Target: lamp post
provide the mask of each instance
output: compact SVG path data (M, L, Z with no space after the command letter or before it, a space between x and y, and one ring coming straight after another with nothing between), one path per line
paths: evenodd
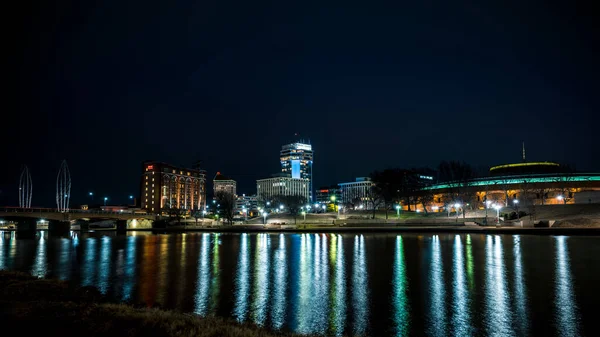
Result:
M267 212L266 211L262 211L263 219L263 224L267 224L266 223Z
M93 192L89 192L89 195L92 201L93 201L93 197L94 193Z
M496 203L493 207L497 210L497 225L499 226L500 221L499 218L499 211L501 208L501 206L497 204Z
M461 205L460 203L455 203L454 208L455 206L456 216L456 222L458 221L459 209Z
M246 222L247 220L247 210L245 206L243 206L242 210L244 214L244 218Z
M337 208L337 213L338 211L337 217L339 220L339 208L335 207L337 206L336 201L336 196L334 195L333 194L330 198L330 199L334 206L334 209Z
M400 205L396 205L396 207L395 207L397 211L397 217L399 221L400 218Z
M564 197L561 195L559 195L558 194L557 199L559 202L564 200Z
M338 205L337 208L337 219L341 218L340 217L340 212L341 208L343 207Z
M306 221L306 211L302 211L302 214L304 219L303 220L305 224Z
M107 204L108 197L104 197L104 206L108 205Z
M520 217L519 214L518 207L519 201L518 199L513 199L513 203L515 207L517 215L517 216L518 221Z

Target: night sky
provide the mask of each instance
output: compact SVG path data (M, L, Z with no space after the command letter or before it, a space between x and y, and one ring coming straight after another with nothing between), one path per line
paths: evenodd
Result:
M593 24L597 17L594 11L577 2L564 2L558 7L535 1L488 1L334 2L246 1L67 1L29 1L7 15L15 21L5 22L5 51L5 105L2 124L2 160L0 180L0 205L17 205L18 179L22 165L27 163L33 176L33 206L54 207L55 179L62 159L66 159L71 171L73 204L86 203L88 191L111 198L111 203L125 203L129 194L138 194L142 160L157 160L185 166L202 159L210 181L218 170L238 181L238 193L255 193L255 180L280 171L278 156L281 145L294 140L296 132L314 146L314 186L330 185L388 167L436 166L440 160L463 160L478 167L521 161L521 142L525 140L528 160L549 160L572 163L580 171L600 171L600 143L594 125L599 106L600 44Z

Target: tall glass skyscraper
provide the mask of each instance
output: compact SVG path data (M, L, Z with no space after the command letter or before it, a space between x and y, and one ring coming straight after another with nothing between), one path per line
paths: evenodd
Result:
M309 180L309 190L310 200L312 201L312 195L313 191L312 180L313 151L311 145L301 142L297 142L291 144L283 145L280 154L280 160L282 169L282 173L292 178L300 178Z

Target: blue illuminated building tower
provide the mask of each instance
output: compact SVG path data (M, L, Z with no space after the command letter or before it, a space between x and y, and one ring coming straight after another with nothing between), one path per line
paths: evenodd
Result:
M313 194L312 177L313 155L312 145L303 141L294 143L283 145L280 154L280 160L283 174L292 178L301 178L309 180L309 187L310 201L313 201L312 192Z

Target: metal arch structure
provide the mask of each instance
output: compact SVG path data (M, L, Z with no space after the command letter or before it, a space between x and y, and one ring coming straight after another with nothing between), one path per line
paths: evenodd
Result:
M61 164L60 168L58 172L56 184L56 196L57 208L59 212L67 212L69 209L69 205L71 185L71 181L70 172L67 165L66 160L63 160Z
M19 207L24 208L31 208L32 194L32 181L30 173L28 167L24 166L20 176L19 189Z

